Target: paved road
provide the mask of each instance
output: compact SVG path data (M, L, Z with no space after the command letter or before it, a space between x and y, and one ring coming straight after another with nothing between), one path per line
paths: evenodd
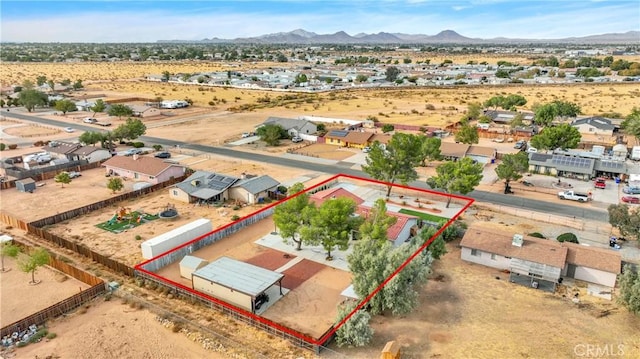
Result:
M309 162L294 159L240 151L228 148L186 143L169 139L144 136L140 139L147 143L159 144L165 147L173 147L178 146L184 149L188 149L244 160L249 160L296 168L307 171L321 172L331 174L345 174L363 177L369 177L361 171L334 165ZM525 209L569 217L608 222L608 211L585 207L559 204L536 200L526 199L515 196L476 190L468 196L480 202L488 202L501 205ZM67 127L68 123L50 119L45 119L12 111L4 114L8 117L26 120L38 123ZM97 131L94 127L82 125L74 125L75 128L87 131ZM412 182L411 186L425 189L429 189L425 182Z

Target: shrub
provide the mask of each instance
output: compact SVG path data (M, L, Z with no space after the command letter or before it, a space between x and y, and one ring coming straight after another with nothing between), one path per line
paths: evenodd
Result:
M139 235L136 235L135 238L135 240L139 241L140 240L143 238Z
M240 208L241 207L237 205L233 207L233 210L239 210Z
M0 143L0 151L4 151L6 148L6 144L2 143Z
M557 241L560 242L564 242L579 243L576 235L572 233L563 233L557 237Z
M144 143L142 142L133 142L132 145L134 148L140 148L144 147Z
M151 147L153 147L155 151L159 151L163 149L162 145L156 144Z
M232 221L236 221L240 219L241 218L237 215L234 215L231 217Z
M540 233L538 232L535 232L527 234L532 237L545 239L546 237Z
M47 334L46 338L51 340L52 339L56 338L57 336L57 334L55 333L50 333L48 334Z
M11 144L7 146L9 147L8 148L11 150L15 149L19 146L16 144Z

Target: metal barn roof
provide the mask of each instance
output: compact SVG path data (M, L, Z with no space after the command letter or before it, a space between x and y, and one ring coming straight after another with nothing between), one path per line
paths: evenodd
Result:
M193 272L193 275L253 297L257 296L282 279L284 275L280 273L269 270L227 257L222 257L217 260Z

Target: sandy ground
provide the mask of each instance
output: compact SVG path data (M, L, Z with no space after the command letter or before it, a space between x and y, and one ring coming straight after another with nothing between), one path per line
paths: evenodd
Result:
M45 266L38 269L35 274L35 279L40 282L35 285L30 284L31 278L31 273L25 273L20 270L16 259L9 257L4 257L5 268L12 269L7 272L0 272L0 326L4 327L80 292L90 287L86 284L49 267Z
M227 356L203 348L202 345L186 338L183 333L174 333L170 328L166 328L156 319L156 315L144 309L134 308L115 298L108 302L100 298L69 316L51 322L47 331L58 334L56 338L29 345L8 353L2 353L3 358L93 358L97 359L128 358L163 358L167 359L182 358L226 358Z

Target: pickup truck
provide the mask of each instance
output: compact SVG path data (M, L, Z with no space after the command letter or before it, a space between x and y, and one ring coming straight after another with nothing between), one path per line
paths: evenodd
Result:
M606 180L602 178L597 178L594 183L594 186L595 188L604 189L606 188Z
M567 199L582 202L586 202L590 200L590 196L588 194L573 192L575 191L563 191L558 193L558 197L563 200Z

